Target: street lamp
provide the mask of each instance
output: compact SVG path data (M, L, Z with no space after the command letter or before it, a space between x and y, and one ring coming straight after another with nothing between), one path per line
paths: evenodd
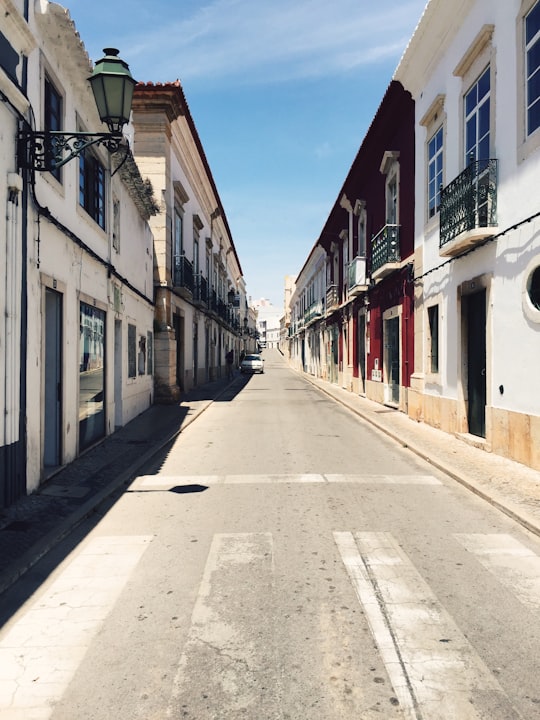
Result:
M20 131L18 137L18 167L38 171L52 171L64 165L92 145L104 146L110 153L118 152L123 138L122 127L129 122L134 87L136 82L131 75L128 64L118 56L118 50L113 48L104 48L105 56L95 64L94 71L89 79L100 118L109 127L109 133L72 132L60 130L38 131L26 129Z

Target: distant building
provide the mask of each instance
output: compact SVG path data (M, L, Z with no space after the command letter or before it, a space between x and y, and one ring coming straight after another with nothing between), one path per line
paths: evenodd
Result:
M137 83L133 102L134 152L140 167L150 179L161 201L159 212L151 221L155 242L154 284L156 309L155 322L155 402L174 402L187 390L225 375L225 354L232 349L236 358L247 347L245 343L250 325L244 279L225 212L182 88L179 81L165 83Z
M287 357L289 357L289 344L288 339L291 323L291 299L295 290L296 276L290 275L286 275L284 281L284 313L280 320L280 351Z
M280 322L282 314L268 299L262 298L251 303L258 313L257 320L257 328L259 335L259 345L263 348L267 347L278 348L280 339Z

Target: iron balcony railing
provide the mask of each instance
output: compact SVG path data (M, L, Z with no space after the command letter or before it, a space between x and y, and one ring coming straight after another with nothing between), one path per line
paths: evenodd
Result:
M216 311L217 314L222 320L227 321L228 319L227 315L228 307L226 303L219 299L218 299Z
M368 283L366 276L366 258L363 256L357 256L348 264L348 290L349 294L357 294L359 290L364 289Z
M326 312L330 312L335 309L339 306L339 300L338 287L335 283L331 285L327 286L326 293Z
M305 311L304 316L304 322L306 325L322 317L323 305L322 300L320 300L315 302Z
M399 234L400 226L395 224L387 224L372 238L371 249L371 269L372 275L389 263L399 263L401 259L400 257Z
M208 305L208 283L206 278L199 273L195 275L194 284L194 300Z
M497 226L497 177L498 161L494 159L472 161L466 169L441 191L440 214L440 248L463 233L479 228Z
M189 290L193 293L194 287L194 276L192 263L183 255L174 255L173 278L173 286L181 288L185 288Z

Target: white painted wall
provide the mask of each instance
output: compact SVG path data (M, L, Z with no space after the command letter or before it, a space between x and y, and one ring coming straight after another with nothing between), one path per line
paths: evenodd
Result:
M63 412L62 425L63 443L62 462L67 463L78 455L79 395L79 310L81 299L106 312L106 378L105 383L106 433L114 432L115 426L114 326L116 318L122 322L124 360L122 378L120 424L124 424L148 407L152 403L153 379L149 373L130 380L127 376L127 325L132 322L137 328L137 335L153 332L153 255L152 238L146 221L142 219L119 174L112 177L106 172L107 220L104 232L78 204L79 163L76 158L63 167L61 184L49 173L36 173L35 199L29 198L28 280L28 357L27 374L29 405L27 417L28 445L28 491L34 490L41 481L45 421L44 412L44 309L45 287L55 288L63 296ZM60 6L43 2L36 8L44 11L30 22L38 47L30 53L28 61L29 95L37 129L42 126L43 80L46 71L64 96L64 127L70 130L83 128L92 132L104 132L87 80L92 65L69 18ZM112 249L112 190L119 197L121 209L119 253ZM66 230L60 228L40 213L38 204L46 208ZM121 289L122 304L115 309L113 283ZM111 161L107 152L99 148L97 152L106 169ZM108 273L108 264L117 272ZM81 245L87 246L93 253L87 252Z
M441 296L443 308L440 385L426 382L425 393L456 399L459 393L460 321L458 314L457 291L460 284L484 274L492 275L491 305L488 316L488 404L522 413L539 414L540 380L537 370L537 359L540 353L540 312L532 310L525 291L528 274L535 265L540 265L540 223L537 219L514 230L509 229L540 210L536 189L540 178L540 151L532 150L523 161L520 157L523 135L519 121L523 85L520 10L532 4L515 0L462 0L455 4L432 0L395 76L412 91L416 104L416 246L423 246L424 303ZM454 72L485 25L494 25L489 57L495 68L492 78L492 141L491 157L498 158L499 170L497 215L499 231L509 231L482 248L437 270L447 260L439 255L439 216L426 223L426 129L419 123L439 94L443 94L446 120L445 147L445 186L463 170L463 142L462 97L470 78L455 77ZM504 385L504 395L499 392L499 385ZM447 16L451 7L454 18ZM423 358L428 357L424 346Z

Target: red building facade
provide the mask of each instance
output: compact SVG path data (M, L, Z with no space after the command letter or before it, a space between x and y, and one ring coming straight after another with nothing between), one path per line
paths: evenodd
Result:
M317 264L308 260L299 274L291 303L290 351L293 364L371 399L406 410L408 388L413 370L414 350L414 102L399 82L392 81L389 86L339 193L310 258L323 248L325 256L322 284L315 276Z

